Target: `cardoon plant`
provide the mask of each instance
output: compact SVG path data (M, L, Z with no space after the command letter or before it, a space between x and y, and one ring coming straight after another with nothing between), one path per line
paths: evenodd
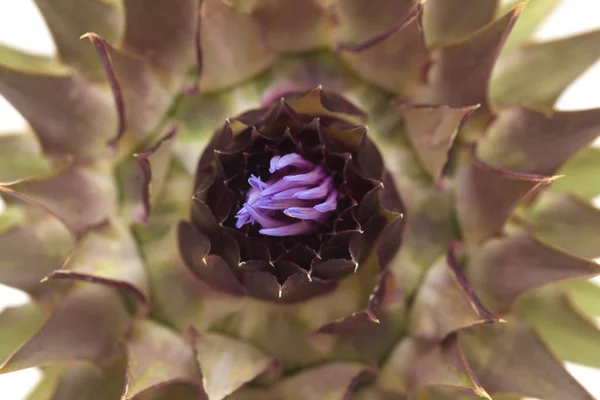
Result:
M530 36L560 0L533 0L502 5L496 0L176 0L35 0L54 38L58 55L49 59L0 46L0 91L28 120L30 131L0 136L0 189L7 209L0 217L0 281L30 293L33 303L0 313L1 373L40 365L45 376L29 399L75 400L162 399L510 399L528 396L546 400L593 399L564 369L563 360L600 367L600 333L591 318L600 315L599 289L586 279L599 273L600 212L589 201L600 192L598 150L588 145L600 134L600 110L558 111L553 106L564 89L600 57L600 31L548 42L531 42Z

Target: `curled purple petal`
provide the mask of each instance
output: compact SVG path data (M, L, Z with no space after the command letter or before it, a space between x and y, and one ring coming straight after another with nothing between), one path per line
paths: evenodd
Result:
M272 218L255 209L254 207L246 203L244 206L255 221L259 223L262 226L268 228L274 228L284 226L286 225L286 222L280 221L274 218Z
M260 190L259 190L255 188L252 188L248 191L247 196L247 203L252 204L259 200L261 195Z
M334 190L327 198L326 201L315 206L314 205L314 209L320 212L324 213L332 211L336 209L337 207L337 200L338 192Z
M289 182L285 180L282 179L272 184L261 192L262 197L263 196L269 196L288 189L296 187L298 185L294 182Z
M273 156L269 163L269 172L274 173L279 171L277 175L273 175L266 183L258 176L252 175L247 179L250 187L246 195L246 201L236 215L236 225L238 229L247 224L257 223L262 227L259 231L262 235L279 236L288 236L315 232L329 217L329 212L337 208L337 192L333 184L333 180L321 166L315 166L298 154L292 153L281 156ZM283 170L288 167L294 167L295 169ZM290 217L300 221L290 221Z
M236 228L240 228L244 225L251 222L251 215L244 209L246 208L242 208L238 213L236 216L237 219L236 224Z
M294 195L300 191L304 191L308 190L311 186L296 186L273 195L272 198L278 200L288 200L297 199Z
M277 164L278 162L281 158L281 156L273 156L270 161L270 163L269 172L272 174L276 172L277 170Z
M291 207L301 207L305 205L305 203L303 200L291 199L278 200L274 198L272 199L262 199L258 201L254 204L255 207L270 210L284 210Z
M307 173L292 175L288 175L283 177L283 181L293 183L300 183L304 185L314 184L319 183L326 177L326 173L320 166Z
M293 166L300 169L305 169L309 170L314 166L311 162L305 159L298 154L294 153L286 155L282 157L277 161L276 170L280 170L288 166Z
M261 229L258 233L269 236L290 236L304 234L308 233L312 233L318 226L315 222L309 221L301 221L299 222L276 228L269 228Z
M310 189L304 190L299 191L294 194L293 197L299 199L322 199L327 197L327 195L332 188L332 177L328 177L318 186Z
M248 181L252 188L254 188L258 190L263 190L265 189L269 186L259 178L261 177L256 177L255 175L251 175L251 176L248 180Z
M284 214L290 217L305 220L322 220L325 214L311 207L291 207L284 210Z

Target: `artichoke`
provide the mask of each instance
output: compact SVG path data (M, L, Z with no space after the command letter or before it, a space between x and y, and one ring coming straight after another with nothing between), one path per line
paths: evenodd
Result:
M533 0L502 5L496 0L168 0L35 0L56 42L57 58L41 57L0 46L0 92L26 118L32 130L0 135L0 190L7 208L0 216L0 282L28 292L33 302L0 313L0 373L40 366L44 377L29 399L67 400L256 399L515 399L526 397L554 400L593 398L563 367L564 360L600 368L600 332L592 320L600 314L600 289L586 279L599 274L600 211L590 203L599 193L600 153L589 144L600 134L600 110L558 111L553 106L564 89L600 57L600 30L544 43L527 40L560 0Z

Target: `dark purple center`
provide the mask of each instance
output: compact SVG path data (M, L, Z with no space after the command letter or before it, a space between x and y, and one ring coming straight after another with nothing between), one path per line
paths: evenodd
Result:
M332 179L321 166L316 166L298 154L292 153L282 156L273 156L270 161L269 170L271 177L265 182L255 175L251 175L248 181L251 187L246 196L246 201L236 215L237 220L236 225L238 229L249 223L258 223L261 227L259 233L269 236L290 236L314 233L327 221L332 211L336 210L338 194Z

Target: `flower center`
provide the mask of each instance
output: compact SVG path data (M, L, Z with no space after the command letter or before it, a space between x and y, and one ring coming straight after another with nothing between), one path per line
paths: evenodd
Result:
M258 223L262 228L259 233L269 236L289 236L313 233L326 222L329 216L337 207L338 191L334 188L333 180L321 166L316 166L298 154L292 153L282 156L273 156L270 161L269 172L273 175L265 182L252 174L248 180L251 187L247 193L245 203L236 215L237 220L236 227L240 228L247 223Z

